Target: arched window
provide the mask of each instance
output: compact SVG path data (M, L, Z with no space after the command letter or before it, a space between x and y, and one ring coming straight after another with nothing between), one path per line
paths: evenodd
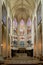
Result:
M17 22L16 18L14 18L13 23L13 28L16 29L17 27Z
M25 24L23 18L20 22L20 34L24 34L25 28Z
M24 26L24 22L23 18L20 22L20 25L23 26Z
M25 37L24 39L25 29L25 23L23 19L21 19L20 24L20 46L23 47L24 47L24 41ZM22 35L22 36L21 37L21 35Z
M31 25L32 23L30 18L28 18L27 23L27 39L28 47L31 47L31 42L32 44L31 37L31 29L32 31Z
M27 24L28 27L31 26L31 19L29 18L28 17Z

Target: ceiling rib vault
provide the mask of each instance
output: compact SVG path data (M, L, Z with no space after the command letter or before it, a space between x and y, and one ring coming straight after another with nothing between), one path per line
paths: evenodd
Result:
M16 16L16 17L18 20L18 21L22 18L24 18L25 22L28 17L32 18L32 15L34 11L36 3L37 0L7 0L7 1L10 6L10 8L12 12L13 18ZM23 15L22 16L22 14L23 14Z

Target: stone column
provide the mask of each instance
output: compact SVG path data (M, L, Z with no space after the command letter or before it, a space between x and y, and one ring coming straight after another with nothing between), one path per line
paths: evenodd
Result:
M8 59L8 8L7 4L8 5L6 0L6 4L7 12L7 16L6 27L6 47L7 57Z
M11 55L11 42L12 30L12 20L11 18L11 22L10 31L10 58L12 58Z
M37 17L36 19L36 57L39 57L39 53L38 50L39 52L38 47L38 33L37 22Z
M33 38L32 39L33 39L33 44L34 44L34 50L33 50L33 55L34 57L37 57L38 54L38 36L37 35L39 34L37 33L37 15L36 15L36 11L37 11L37 3L34 10L34 8L33 19L32 20L33 22L32 25L33 25L33 34L32 35L33 35ZM36 20L34 20L35 17L36 17ZM34 29L34 26L35 26L35 29ZM36 29L36 32L35 32L35 29ZM36 39L36 42L35 39ZM34 24L35 23L35 24ZM36 36L35 35L36 35ZM35 37L36 37L36 38Z
M32 45L33 49L33 58L34 56L34 23L33 18L34 20L34 16L33 14L32 23L32 41L33 47Z
M42 22L42 57L43 55L43 0L41 0L41 4L42 8L41 6L41 10Z
M2 4L1 0L0 1L0 61L3 60L1 50L2 38Z
M35 45L36 48L36 52L35 50L36 54L36 57L39 57L39 53L38 42L38 28L37 21L38 23L37 18L37 3L36 5L35 13L36 19L36 47Z
M7 29L6 40L6 44L7 52L6 50L7 54L7 59L8 57L8 20L7 22Z

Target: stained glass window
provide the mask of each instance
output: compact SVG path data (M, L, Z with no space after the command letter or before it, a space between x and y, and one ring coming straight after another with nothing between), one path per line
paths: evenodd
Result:
M20 25L23 26L24 25L24 21L23 18L20 22Z
M29 18L28 17L27 24L28 27L31 26L31 19Z
M16 17L13 21L13 27L17 28L17 22Z
M14 18L13 23L13 34L17 34L17 22L16 18Z
M20 33L24 34L25 26L25 24L23 18L20 22Z
M24 39L26 39L24 38L24 33L25 33L25 23L23 19L20 21L20 36L22 37L20 38L20 45L21 47L24 47ZM21 35L22 35L22 36Z

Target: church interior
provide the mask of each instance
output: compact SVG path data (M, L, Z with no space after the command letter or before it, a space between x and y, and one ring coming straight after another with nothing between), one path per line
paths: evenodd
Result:
M31 64L36 65L43 65L43 0L0 0L0 64L3 65L11 65L20 64L24 64L33 65Z

